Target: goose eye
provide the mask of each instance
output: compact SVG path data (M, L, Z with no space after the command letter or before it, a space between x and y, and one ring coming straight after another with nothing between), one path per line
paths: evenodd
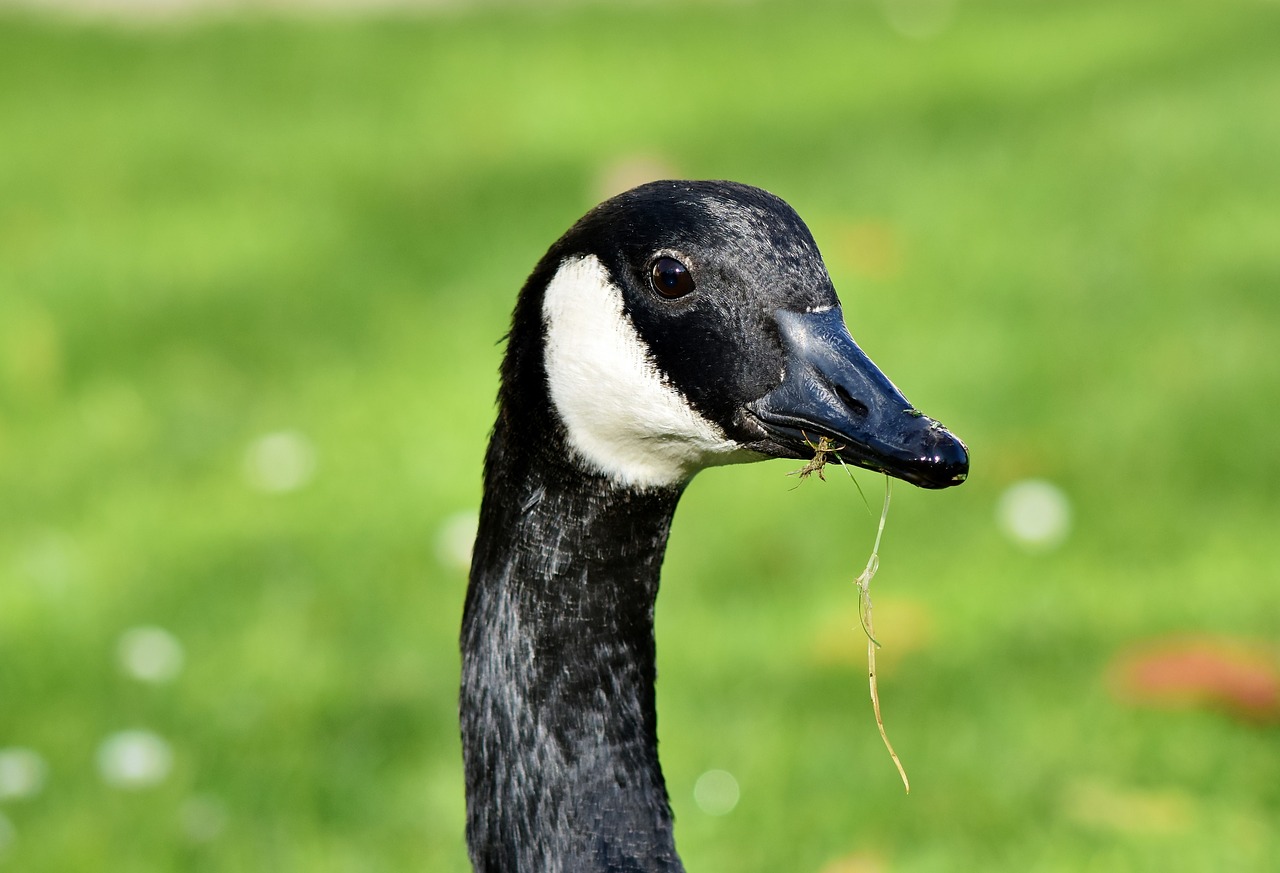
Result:
M670 299L684 296L693 291L695 287L694 279L686 266L676 259L669 257L660 257L653 262L651 269L651 283L655 291L662 296Z

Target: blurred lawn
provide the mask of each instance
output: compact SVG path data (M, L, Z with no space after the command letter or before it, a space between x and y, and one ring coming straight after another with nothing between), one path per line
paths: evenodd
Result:
M809 221L844 298L853 335L917 404L966 438L975 456L970 483L940 495L897 487L876 583L885 721L914 783L905 798L870 717L852 577L864 562L875 527L847 479L792 488L787 462L711 471L694 482L677 517L658 614L662 751L684 856L690 871L1266 871L1280 854L1280 730L1209 711L1135 710L1107 692L1107 664L1137 640L1195 632L1275 644L1280 635L1280 353L1280 6L1273 2L969 2L938 37L915 41L895 32L876 3L776 3L451 11L414 18L215 21L166 27L85 25L8 13L0 17L0 747L29 747L48 763L42 792L0 802L0 868L24 870L466 870L455 694L463 572L436 546L442 524L476 506L502 336L517 287L544 249L598 197L610 166L640 155L689 177L734 178L778 192ZM1073 501L1075 528L1059 550L1030 554L1005 540L992 519L1001 491L1028 475L1054 480ZM174 769L160 785L128 792L103 783L95 759L106 736L134 727L171 743ZM137 625L163 626L183 644L186 668L171 684L144 684L120 671L117 640ZM315 451L315 476L290 492L255 490L245 464L261 436L282 432ZM693 781L711 767L736 774L742 801L729 816L709 817L692 800ZM873 505L880 480L861 477Z

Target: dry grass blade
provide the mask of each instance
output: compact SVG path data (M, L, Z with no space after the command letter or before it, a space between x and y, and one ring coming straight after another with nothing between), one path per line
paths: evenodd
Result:
M865 567L855 580L859 595L859 616L862 628L868 639L868 670L870 694L876 723L883 742L900 776L906 792L910 793L910 783L902 763L887 735L882 716L878 692L875 654L880 645L874 635L870 585L879 567L879 551L891 499L891 482L885 475L885 495L873 548ZM843 448L826 436L821 436L816 444L808 440L806 435L806 442L814 451L814 457L801 468L788 474L798 476L802 482L815 472L821 480L825 481L822 471L832 456L844 469L866 503L866 496L848 466L836 453Z
M890 505L891 491L890 479L885 475L885 497L872 552L864 569L854 580L859 593L859 615L862 627L868 639L868 666L869 686L874 715L881 738L903 782L905 791L909 794L910 784L904 767L887 735L882 716L878 693L875 653L880 646L874 635L873 608L870 592L870 585L879 567L878 553ZM853 479L853 473L841 462L847 474Z

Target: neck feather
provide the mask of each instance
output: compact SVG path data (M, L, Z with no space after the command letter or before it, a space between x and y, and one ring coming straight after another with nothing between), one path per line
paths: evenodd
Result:
M486 488L463 623L461 720L466 776L469 850L477 873L514 873L518 871L682 871L674 849L671 814L656 751L653 614L661 563L680 488L622 490L604 478L584 473L569 462L561 439L512 445L501 414L486 462Z

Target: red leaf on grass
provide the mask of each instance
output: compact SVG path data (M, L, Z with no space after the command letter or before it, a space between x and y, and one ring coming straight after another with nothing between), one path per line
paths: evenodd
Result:
M1247 720L1261 722L1280 722L1280 665L1275 654L1260 646L1230 639L1184 638L1145 644L1117 657L1111 668L1112 686L1120 698L1133 704L1180 708L1209 707L1221 709Z

